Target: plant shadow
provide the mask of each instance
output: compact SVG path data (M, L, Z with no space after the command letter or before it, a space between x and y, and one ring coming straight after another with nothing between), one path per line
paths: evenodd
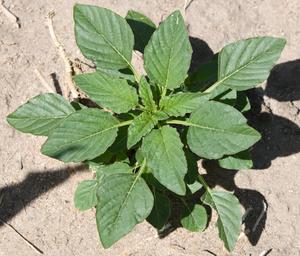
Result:
M55 170L41 171L37 172L35 171L28 174L22 182L4 187L0 188L0 228L3 224L3 222L8 222L28 205L37 198L60 184L64 182L72 175L77 172L81 172L86 170L86 165L80 165L73 168L66 167L66 168Z

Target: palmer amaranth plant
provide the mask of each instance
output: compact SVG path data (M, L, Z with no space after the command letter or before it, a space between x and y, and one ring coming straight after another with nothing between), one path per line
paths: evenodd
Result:
M228 250L232 251L239 236L242 220L242 211L238 200L233 193L210 188L197 170L197 160L202 159L214 159L224 169L236 169L251 168L252 162L248 149L261 138L260 134L248 125L243 113L250 109L249 101L244 91L254 87L265 80L285 45L285 39L270 37L257 37L239 41L225 46L210 62L202 64L193 73L189 74L192 52L188 34L182 15L176 10L157 27L150 19L135 11L129 11L125 19L108 9L86 5L76 5L74 9L75 31L76 42L83 55L94 62L97 68L95 72L73 76L75 83L97 106L92 108L78 103L70 102L56 93L47 93L36 96L7 117L8 123L16 129L23 132L48 137L40 152L48 156L66 162L84 162L96 174L94 179L81 181L75 193L75 206L82 211L96 206L96 222L102 245L107 248L131 231L136 224L146 220L159 230L168 222L171 210L171 199L177 198L181 205L181 213L180 220L183 227L191 231L202 231L206 228L208 221L207 207L211 207L218 215L217 223L219 235ZM145 75L138 74L131 61L134 49L143 53ZM191 199L198 190L197 201Z

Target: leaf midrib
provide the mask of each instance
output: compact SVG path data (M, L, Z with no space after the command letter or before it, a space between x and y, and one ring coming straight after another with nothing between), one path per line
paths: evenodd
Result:
M115 226L119 220L120 217L124 208L125 204L127 204L127 202L135 185L140 177L140 175L136 175L136 176L133 181L133 182L128 191L124 200L121 205L119 209L118 214L115 218L112 225ZM106 229L108 229L107 227ZM111 228L110 230L112 230Z
M52 116L46 117L39 117L35 118L35 117L24 116L20 117L8 117L8 119L13 119L18 120L22 119L37 120L43 120L56 119L60 119L65 118L71 114L66 114L66 115L51 117Z
M221 217L220 218L221 214L220 216L220 211L216 203L215 202L213 194L210 188L209 189L208 187L207 192L211 198L212 200L212 202L216 211L218 214L219 219L223 229L224 236L226 241L224 241L225 243L228 247L229 249L229 244L228 237L225 231L225 226Z
M66 146L71 145L75 143L79 142L83 140L89 139L90 137L97 136L97 135L105 132L112 129L120 127L119 126L119 124L117 124L113 126L97 132L81 138L80 139L74 140L68 143L62 144L58 147L54 147L59 150L60 149L61 149Z
M169 151L167 150L166 143L164 139L165 139L163 135L161 128L159 131L160 132L161 140L163 144L167 157L170 163L173 163L172 158L174 157L170 156L169 155ZM176 171L174 172L177 179L177 181L182 181L177 183L180 184L181 189L184 190L184 188L182 188L182 185L183 177L180 176L181 173L178 172L178 167L177 169L174 165L173 167L173 171L175 169ZM170 130L171 132L173 131L171 130ZM169 134L171 134L170 132ZM159 170L158 171L159 173Z
M223 83L225 81L229 79L237 73L238 73L242 70L246 68L251 64L252 64L258 59L262 57L262 55L264 55L268 53L270 50L271 52L271 47L270 49L266 51L261 54L257 55L256 57L252 59L247 63L244 65L242 65L242 66L231 73L227 75L220 80L218 81L213 85L212 85L214 88L218 86L218 85ZM217 75L220 76L220 73Z
M233 132L230 130L219 129L211 127L199 125L199 124L192 123L188 122L183 122L186 124L184 125L195 127L201 128L207 130L215 131L218 132L234 134L240 134L249 136L253 136L252 135L248 133L244 134L245 133L239 133ZM230 126L229 129L231 128ZM245 123L244 125L246 125Z
M168 87L169 77L170 69L171 61L171 57L174 49L176 45L174 41L175 33L177 33L178 29L180 24L178 24L180 23L176 24L176 28L174 33L172 33L172 46L171 46L168 58L167 72L166 77L165 87L167 88ZM179 18L177 15L177 19Z

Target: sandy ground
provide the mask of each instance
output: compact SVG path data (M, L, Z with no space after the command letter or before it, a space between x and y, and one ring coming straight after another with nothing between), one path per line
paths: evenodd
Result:
M209 251L219 255L227 255L219 238L214 223L216 218L213 216L210 227L203 233L191 233L179 228L162 239L158 238L154 229L145 223L139 225L127 236L108 250L104 250L99 243L95 224L94 211L79 212L74 208L73 194L78 182L91 176L89 172L79 168L74 173L65 169L62 163L48 158L40 154L39 150L44 138L19 133L10 128L5 121L5 116L30 98L46 90L41 84L34 72L35 67L45 76L49 84L53 84L53 79L64 85L64 65L50 39L48 30L45 24L45 17L49 10L56 10L55 29L70 56L82 58L74 42L72 12L73 0L48 1L18 0L5 0L5 5L20 18L21 28L16 28L0 11L0 83L1 89L0 106L0 186L2 201L0 208L0 218L9 223L47 255L150 255L171 256L188 255L212 255ZM185 14L191 36L201 39L199 56L205 59L221 49L223 45L236 40L257 35L270 35L286 37L288 43L282 56L267 82L259 89L250 92L255 108L249 118L252 125L263 133L263 139L254 149L255 169L237 172L227 172L223 170L209 171L207 178L210 182L234 191L246 208L252 207L254 210L246 222L246 227L252 228L261 211L264 202L268 205L267 212L254 232L240 238L232 255L257 255L266 250L272 250L269 255L300 255L300 191L299 187L300 175L300 120L299 116L300 108L300 0L226 1L194 0ZM157 23L173 10L182 8L184 0L153 1L85 1L81 3L90 3L111 8L124 16L129 8L142 11ZM0 224L0 256L38 255L35 251L9 227Z

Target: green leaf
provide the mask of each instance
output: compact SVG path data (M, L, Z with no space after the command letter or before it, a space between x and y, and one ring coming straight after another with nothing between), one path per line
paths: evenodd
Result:
M168 96L164 97L160 103L160 107L161 107L163 112L170 116L183 116L188 113L190 113L195 110L199 108L200 104L207 100L209 95L208 94L200 93L181 92L170 96Z
M185 85L188 90L188 91L195 92L199 92L203 91L211 85L217 81L218 73L218 55L216 54L212 60L208 62L200 64L198 68L191 74L189 75L185 81Z
M156 191L155 191L153 195L154 195L154 205L152 210L150 214L147 219L148 222L154 227L159 230L162 229L167 222L170 215L171 207L170 201L167 196L164 195Z
M205 194L201 198L204 203L209 205L217 211L218 217L217 224L219 232L219 236L222 241L224 241L224 244L227 250L232 251L234 247L239 235L242 222L242 215L240 205L238 200L232 193L223 191L212 190L208 188Z
M135 43L134 44L134 50L137 50L143 53L145 47L148 43L153 33L156 29L156 26L149 18L142 14L133 10L129 10L125 18L128 23L133 31Z
M100 187L97 193L98 201L96 215L97 226L101 241L104 247L107 248L131 231L135 225L143 221L150 213L153 207L153 196L149 188L143 179L139 175L127 174L114 174L104 178Z
M240 91L249 89L266 80L271 69L279 57L285 45L286 41L282 38L266 37L258 37L239 41L225 46L221 51L219 55L219 63L218 84Z
M182 16L179 11L175 11L162 22L154 33L145 49L144 56L144 67L150 79L158 84L162 88L174 89L180 86L184 81L190 65L192 51L183 17Z
M187 142L190 148L195 154L208 159L217 159L222 157L225 155L229 155L234 154L249 148L261 138L260 134L254 129L247 125L247 121L243 115L239 111L228 105L218 102L210 101L202 104L197 111L193 112L186 123L189 127L187 137Z
M113 174L128 173L132 173L133 167L129 166L127 163L121 162L116 162L112 164L107 165L92 163L94 162L90 162L89 164L89 168L96 173L96 177L99 184L102 184L102 180L106 177Z
M248 150L237 153L238 154L233 155L224 157L224 158L218 160L219 165L223 168L228 169L235 170L248 169L252 168L253 164L250 153Z
M142 102L146 108L148 110L151 112L155 112L157 108L155 102L153 98L153 94L151 88L151 87L144 76L143 76L140 81L139 90L139 94L142 100Z
M192 232L197 232L202 231L206 228L208 218L207 215L205 208L201 205L197 204L187 203L183 200L183 208L181 214L181 223L184 228Z
M96 196L98 184L96 180L85 180L81 182L80 182L75 192L74 203L75 203L75 207L82 211L84 211L96 206L97 202L97 194Z
M147 112L142 112L139 116L135 117L130 125L129 124L128 131L128 136L127 147L130 148L135 145L135 144L141 140L141 138L148 134L154 127L158 122L158 120L153 116Z
M182 149L183 145L177 132L175 128L171 128L170 126L164 126L160 128L153 131L144 138L143 143L141 149L143 154L147 160L147 165L153 172L154 177L163 185L175 193L181 195L185 195L186 189L184 178L187 171L187 164L184 153Z
M94 101L101 106L112 110L117 113L124 113L128 111L136 106L138 102L138 96L136 92L135 88L129 85L126 80L108 76L109 75L102 74L98 72L93 72L95 73L82 74L75 76L74 80L79 88L83 91Z
M17 110L7 116L7 121L11 126L20 131L26 133L30 133L36 135L41 135L46 136L64 119L69 115L75 111L71 104L61 96L58 94L50 93L46 93L37 96L31 99L26 103L18 108Z
M70 115L61 122L53 131L49 136L42 148L42 153L46 155L60 160L66 162L79 162L92 159L104 153L109 146L113 143L117 135L119 121L108 112L104 112L98 109L91 109L82 109Z
M125 68L131 66L130 62L131 62L134 39L132 31L125 19L110 10L104 8L88 5L84 5L76 4L74 7L75 33L76 41L78 46L85 57L95 62L98 67L103 69L114 70Z

